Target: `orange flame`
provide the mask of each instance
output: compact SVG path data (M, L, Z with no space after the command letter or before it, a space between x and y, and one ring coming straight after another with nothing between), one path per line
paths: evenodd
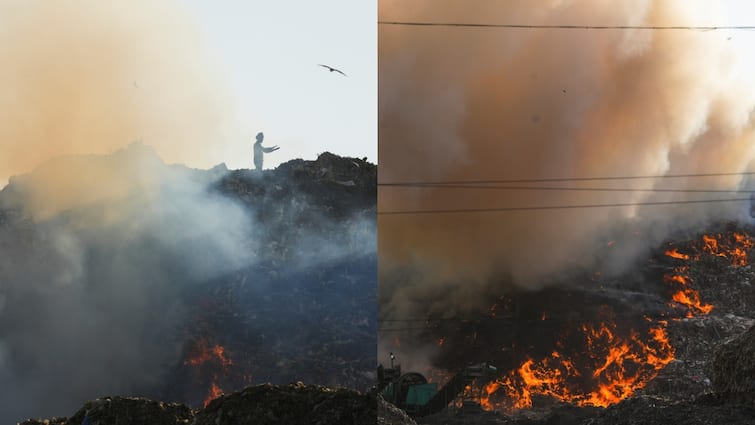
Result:
M672 300L687 307L687 317L693 317L694 313L703 314L707 314L714 309L712 305L702 303L698 291L691 288L691 278L687 275L688 267L679 267L674 269L674 274L665 274L663 278L665 282L671 285L682 287L676 291L672 296Z
M214 382L213 382L206 398L205 398L203 406L206 407L210 402L223 394L223 392L221 388Z
M488 410L494 410L495 406L491 400L491 395L497 391L501 386L496 382L490 382L483 388L484 394L481 395L479 403L483 409Z
M227 375L229 366L233 364L232 360L227 356L225 347L221 345L217 344L211 346L207 340L203 338L194 344L191 356L184 361L184 365L188 365L199 368L206 364L217 366L218 364L222 369L223 374ZM212 373L212 382L204 401L205 407L214 399L221 395L223 392L222 388L217 384L218 378L218 373Z
M658 371L674 359L674 351L668 340L664 323L648 330L649 342L644 342L638 333L632 329L628 338L618 337L614 324L601 323L599 327L584 324L582 330L593 363L579 367L575 361L556 351L538 361L529 358L521 366L507 375L485 386L479 398L480 405L487 410L531 407L534 395L548 396L560 401L579 405L608 406L630 396L657 375ZM578 382L585 382L586 378L594 386L591 390L581 390Z
M678 303L685 305L694 309L698 311L703 314L708 314L713 310L713 306L709 304L702 304L700 300L698 292L690 289L686 289L681 291L676 292L671 298Z
M210 361L217 360L224 368L234 363L230 359L225 356L225 348L219 344L209 347L208 343L204 338L195 344L195 354L184 361L184 365L199 366Z
M656 320L646 317L651 326L644 334L633 329L619 333L615 323L585 324L578 328L585 344L584 355L569 356L557 351L541 358L528 358L517 368L505 375L480 387L466 388L463 395L477 400L485 410L523 408L533 407L533 397L544 396L581 406L593 406L606 407L633 395L638 389L642 388L675 358L675 351L669 340L666 328L669 320ZM674 247L665 251L664 255L681 260L700 260L703 253L730 259L733 266L745 266L748 261L748 252L755 244L752 237L743 233L730 232L725 235L702 235L702 241L693 245L698 251L693 254L684 254ZM687 317L696 314L709 314L715 306L701 302L700 293L694 288L695 279L689 275L689 265L684 265L663 276L663 281L673 287L671 303L678 303L687 307ZM497 304L493 304L489 311L494 315ZM541 319L548 317L544 311Z
M689 255L678 252L677 248L673 248L673 249L665 251L665 255L670 257L685 260L691 259Z
M723 257L731 259L733 265L738 266L744 266L748 264L747 260L747 251L753 247L753 240L749 235L740 233L733 232L726 239L721 233L714 236L706 235L702 235L703 243L702 250L712 255Z
M225 349L223 346L219 345L215 345L212 349L212 351L216 358L218 359L222 366L226 367L232 364L234 363L228 358L223 354L225 353Z
M718 252L718 241L715 236L703 235L702 238L704 243L703 250L708 253L713 255L725 257L725 254Z

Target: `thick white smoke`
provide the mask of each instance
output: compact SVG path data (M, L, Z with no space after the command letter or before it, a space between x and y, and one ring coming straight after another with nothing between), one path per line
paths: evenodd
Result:
M195 286L256 263L255 228L246 209L209 189L213 173L201 173L182 167L164 165L151 148L135 144L110 156L62 157L49 162L35 172L17 177L0 194L0 318L0 387L4 395L0 402L0 416L6 421L22 420L22 416L67 415L85 400L109 394L135 394L164 385L167 371L180 360L183 341L179 326L188 321L184 296ZM73 172L77 179L64 178Z

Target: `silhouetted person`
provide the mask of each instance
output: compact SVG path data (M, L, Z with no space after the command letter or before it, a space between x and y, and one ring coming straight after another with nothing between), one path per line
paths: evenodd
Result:
M254 163L256 170L261 171L263 167L263 159L264 153L270 153L279 149L278 145L271 147L263 147L261 144L264 138L264 134L260 131L256 136L256 141L254 144Z

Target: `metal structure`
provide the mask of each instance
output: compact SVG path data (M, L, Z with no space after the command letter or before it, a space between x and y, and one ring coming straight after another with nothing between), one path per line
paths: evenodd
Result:
M430 383L421 373L411 372L402 374L400 365L393 366L393 355L391 354L391 368L378 367L378 391L386 401L390 402L406 412L411 416L418 417L436 413L442 410L460 394L475 379L491 375L498 371L495 367L486 363L482 363L468 366L451 378L444 386L439 389L437 383Z

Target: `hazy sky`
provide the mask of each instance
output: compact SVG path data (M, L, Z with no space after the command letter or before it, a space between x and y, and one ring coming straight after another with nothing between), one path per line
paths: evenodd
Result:
M251 144L257 131L265 131L265 145L279 144L282 149L266 157L264 166L271 167L283 161L301 157L309 159L326 150L343 155L367 157L374 162L377 158L377 0L329 0L313 2L305 0L266 1L229 0L225 1L188 0L211 51L227 76L237 103L244 139L228 141L229 157L226 165L232 168L250 167ZM328 72L320 63L343 70L348 76Z
M258 131L265 132L265 145L279 145L281 149L265 158L266 169L293 158L313 159L322 151L377 160L377 0L363 1L335 0L239 1L182 0L103 2L88 0L47 1L43 0L3 0L0 4L0 55L14 66L0 68L0 82L6 89L0 99L0 110L6 122L0 129L0 187L12 176L28 172L51 158L68 154L108 154L138 139L154 148L164 161L205 169L223 162L230 168L251 168L252 144ZM341 69L349 76L328 72L320 63Z

